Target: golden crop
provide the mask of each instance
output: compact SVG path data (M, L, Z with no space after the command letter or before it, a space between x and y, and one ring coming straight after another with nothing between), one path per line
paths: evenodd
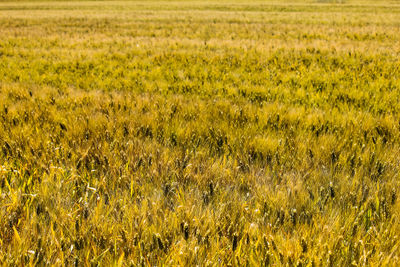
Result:
M161 266L166 265L195 266L269 266L378 266L399 264L400 204L398 200L400 161L400 3L396 1L306 1L282 2L229 0L225 1L63 1L0 2L0 263L5 266L42 265Z

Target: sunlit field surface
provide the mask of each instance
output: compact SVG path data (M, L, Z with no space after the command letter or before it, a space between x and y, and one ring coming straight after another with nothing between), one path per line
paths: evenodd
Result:
M398 266L400 253L400 1L335 1L325 0L288 2L246 1L114 1L0 2L0 263L5 266L38 265L119 266L124 265L161 266L165 265L196 266L269 266Z

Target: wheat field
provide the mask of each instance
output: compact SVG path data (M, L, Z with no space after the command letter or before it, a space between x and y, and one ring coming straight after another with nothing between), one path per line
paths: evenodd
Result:
M228 0L217 1L0 1L0 264L7 266L166 266L398 266L400 262L400 203L398 199L400 178L400 1L373 1L250 1Z

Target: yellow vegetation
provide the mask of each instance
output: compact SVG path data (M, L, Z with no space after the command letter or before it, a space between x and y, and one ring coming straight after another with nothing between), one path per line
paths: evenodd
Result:
M400 209L399 205L400 97L400 3L396 1L309 1L281 2L233 1L109 1L0 2L0 263L6 266L35 265L70 265L217 266L221 265L376 266L399 264Z

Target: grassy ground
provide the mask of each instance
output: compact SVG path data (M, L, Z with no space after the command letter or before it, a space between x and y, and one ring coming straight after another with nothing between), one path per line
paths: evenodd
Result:
M0 263L7 265L52 264L105 265L224 265L375 266L399 264L400 204L399 200L400 106L400 2L396 1L348 1L293 2L204 1L16 2L0 2Z

